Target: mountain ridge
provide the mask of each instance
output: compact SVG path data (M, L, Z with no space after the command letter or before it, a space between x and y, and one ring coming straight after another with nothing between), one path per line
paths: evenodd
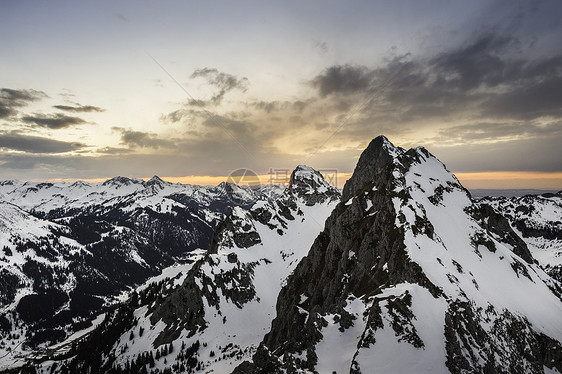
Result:
M353 175L342 191L330 187L316 170L299 164L292 173L288 188L273 197L237 205L217 223L207 253L190 268L141 288L122 304L107 312L106 319L82 342L58 359L55 367L47 360L39 369L58 373L81 372L102 373L157 372L310 373L387 373L423 371L461 373L547 373L562 372L562 288L554 273L533 256L559 245L557 220L562 214L556 195L512 200L474 199L453 174L423 146L407 150L393 145L384 135L373 139L359 159ZM109 212L142 216L159 203L139 195L127 199L114 198L119 207ZM172 202L186 204L190 197L165 193ZM252 190L245 187L238 192L242 198ZM175 212L167 207L161 212ZM551 240L544 236L552 231ZM53 188L45 185L37 190Z
M217 187L204 187L168 183L156 177L147 182L124 177L115 177L99 183L53 183L8 181L0 182L0 281L2 293L0 300L0 356L16 357L61 340L85 326L89 320L121 300L139 284L172 264L190 262L191 252L199 248L206 248L216 226L235 206L248 206L260 199L267 199L279 192L274 188L264 188L264 192L235 186L227 190Z
M543 367L562 369L562 301L553 292L553 281L539 268L513 253L511 241L483 228L471 214L472 203L469 193L440 162L422 147L406 150L391 146L386 138L380 137L373 140L360 158L354 174L344 189L342 201L327 220L325 228L279 294L276 317L252 361L240 365L234 373L302 371L327 372L400 372L426 370L434 372L543 372ZM536 301L520 302L514 288ZM524 329L529 338L519 338L513 329ZM488 275L491 269L502 281L498 284ZM550 312L538 312L532 305L545 307ZM496 333L489 333L489 325L496 329ZM331 353L339 351L337 360Z

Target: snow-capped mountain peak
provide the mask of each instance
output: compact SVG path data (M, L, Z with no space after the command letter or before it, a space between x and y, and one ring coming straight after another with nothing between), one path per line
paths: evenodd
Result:
M298 165L291 174L289 187L288 190L305 199L312 205L319 201L339 199L340 193L337 189L329 184L324 178L320 172L308 166L302 165Z
M162 187L170 183L168 182L166 182L159 177L155 175L149 180L144 184L147 186L157 186Z
M344 187L344 198L311 167L300 165L292 172L290 186L282 191L279 186L248 187L225 183L215 187L188 186L148 181L114 189L98 184L69 187L65 184L0 186L0 194L14 201L23 195L41 209L63 200L75 205L87 198L99 201L86 210L94 213L94 226L102 216L126 222L115 228L103 226L94 240L118 233L134 232L148 242L159 238L166 247L176 233L190 237L177 222L197 222L224 217L208 209L229 206L231 213L217 225L206 253L190 268L173 272L174 276L138 289L125 304L107 313L105 321L57 368L45 362L42 371L61 372L232 372L237 374L260 373L404 373L408 372L465 373L562 373L562 285L542 270L557 274L533 257L540 249L554 256L560 237L561 198L558 194L512 201L483 199L477 203L444 164L423 147L406 150L393 145L385 136L378 136L362 154L351 178ZM67 211L56 220L62 230L76 230L76 221L88 218ZM101 259L95 241L76 245L83 258ZM60 227L30 216L43 226L48 240L55 241L49 232ZM36 316L29 304L20 310L25 318ZM66 300L64 295L54 294L57 309ZM134 240L128 234L109 244ZM8 324L0 318L0 329ZM231 205L238 198L244 203Z
M127 186L133 184L142 184L142 181L137 179L119 176L117 176L103 182L102 185L105 186L119 186L123 185Z
M342 201L327 220L325 228L280 292L276 308L278 313L253 360L240 366L235 373L254 372L370 372L385 373L412 372L544 372L544 367L562 369L562 300L556 292L556 283L529 258L531 263L515 252L515 246L523 246L521 254L530 255L509 225L503 225L473 203L468 193L442 163L421 146L407 151L392 145L385 137L376 137L362 154L352 177L345 185ZM555 359L547 358L553 351L558 352Z

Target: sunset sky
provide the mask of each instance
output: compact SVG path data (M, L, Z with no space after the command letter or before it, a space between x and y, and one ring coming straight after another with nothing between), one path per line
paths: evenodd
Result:
M235 169L248 168L263 176L271 169L293 169L297 164L338 171L343 177L351 173L361 152L373 137L383 133L395 144L406 148L422 145L439 158L468 188L527 188L562 189L562 1L548 1L319 1L34 1L0 1L0 180L97 180L118 175L141 178L157 175L175 181L215 184Z

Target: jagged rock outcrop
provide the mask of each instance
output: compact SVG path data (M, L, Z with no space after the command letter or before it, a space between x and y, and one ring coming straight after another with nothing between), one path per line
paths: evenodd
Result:
M262 196L262 191L234 185L209 187L168 183L156 176L147 181L117 176L102 183L43 183L10 181L0 182L0 358L0 370L22 360L18 358L33 354L89 325L88 321L122 300L123 294L176 262L187 263L193 250L207 247L217 224L237 206L248 207ZM275 187L267 186L268 195L275 192Z
M275 319L252 361L239 366L234 373L314 372L326 373L467 372L518 372L543 373L544 367L562 370L559 353L562 349L562 302L549 289L550 278L535 264L525 244L501 217L483 205L474 206L468 193L445 167L424 148L405 150L394 146L383 136L373 140L361 156L353 175L344 188L341 202L326 221L325 228L316 239L309 253L297 267L279 294ZM542 305L539 312L533 305Z
M56 373L80 372L101 373L141 372L330 373L548 373L562 371L562 301L559 283L544 272L537 262L536 243L557 243L540 235L551 232L539 221L546 216L552 221L552 201L535 205L507 206L486 199L475 203L460 182L426 148L401 149L382 136L373 140L361 156L352 178L345 185L340 203L338 191L327 184L315 170L301 165L292 173L290 186L278 198L258 200L250 209L238 208L216 228L207 253L194 265L136 292L121 306L108 312L102 324L55 366L47 360L40 369ZM514 222L524 214L536 236L525 236ZM185 204L189 197L171 194L168 199ZM37 191L54 187L36 186ZM128 188L139 188L133 180ZM236 190L243 197L248 190ZM233 185L222 186L227 193ZM162 184L156 180L151 188Z
M154 368L162 371L171 362L183 367L183 371L228 372L245 360L250 359L274 317L276 297L286 278L306 254L314 239L323 228L323 222L340 199L340 192L328 184L318 172L306 166L298 166L292 174L291 183L282 195L275 199L264 199L257 202L248 210L238 207L217 227L205 256L179 279L165 281L140 292L136 302L127 304L111 315L128 316L121 324L125 328L118 332L108 324L101 327L78 351L91 351L90 356L80 355L68 364L71 371L89 371L126 370L127 362L137 362L140 358L171 346L193 348L177 350L171 355L156 361ZM137 335L140 328L143 332L143 339L128 338Z
M547 273L557 280L562 288L562 191L559 192L508 198L502 197L487 197L480 200L479 205L487 205L506 218L512 228L526 244L533 256Z

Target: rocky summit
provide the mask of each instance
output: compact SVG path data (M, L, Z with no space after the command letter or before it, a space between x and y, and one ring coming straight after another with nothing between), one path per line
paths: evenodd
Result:
M64 372L139 372L142 368L163 371L172 366L176 372L229 372L245 360L251 359L275 315L275 302L282 284L304 256L323 227L324 221L340 200L340 191L328 184L319 172L305 166L298 166L292 174L290 186L276 199L261 199L248 209L236 207L226 219L218 225L205 256L190 269L174 278L153 284L135 294L127 303L109 313L102 324L76 352L76 356L60 369Z
M165 273L131 292L122 303L107 309L96 326L65 345L48 347L18 365L45 373L378 373L562 373L562 289L559 275L561 205L559 194L511 199L486 198L475 201L452 173L425 148L401 149L381 135L370 142L342 192L327 183L319 172L301 164L292 172L289 186L273 195L238 199L253 192L230 185L223 189L245 204L230 204L231 212L220 218L206 248L193 264ZM153 196L171 188L164 182L114 179L105 186L114 191L116 185ZM62 220L38 224L36 234L47 239L67 235ZM0 207L10 215L29 222L43 218L29 217L10 205ZM62 241L72 253L85 250L69 238ZM172 200L186 205L190 200L185 195L165 193ZM197 196L203 207L214 200L194 191L189 198ZM15 189L13 182L0 185L0 191ZM140 197L129 197L128 204L138 204ZM41 206L52 206L52 199L45 199ZM0 230L10 226L8 220Z
M280 292L276 307L277 315L253 359L240 365L235 373L282 373L286 372L365 373L449 372L454 373L540 373L562 370L562 304L557 284L534 261L526 245L511 228L506 219L499 219L493 209L485 209L472 201L469 194L439 160L422 147L406 150L394 146L383 136L373 140L363 153L352 177L344 187L342 200L327 219L325 227Z

